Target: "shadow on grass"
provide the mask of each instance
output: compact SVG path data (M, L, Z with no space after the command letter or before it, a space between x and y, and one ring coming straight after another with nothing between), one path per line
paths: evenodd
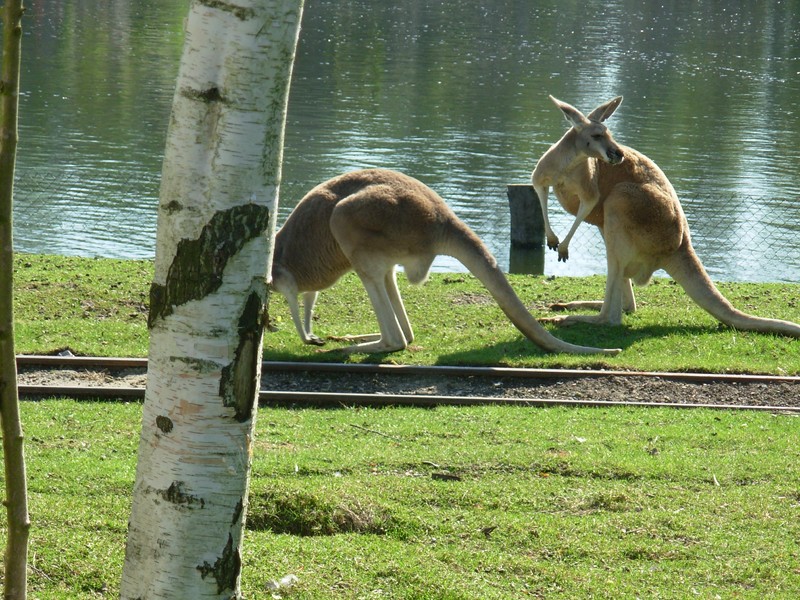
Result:
M571 344L604 348L620 348L624 351L617 356L624 359L626 350L640 342L655 339L675 336L689 338L693 336L704 335L728 328L722 324L706 326L700 325L671 324L653 325L632 329L624 325L618 326L601 326L579 323L566 326L547 328L556 337ZM582 368L614 368L617 358L598 355L573 355L567 354L555 355L546 352L525 337L519 337L513 341L500 343L459 352L442 353L435 364L439 366L462 365L475 365L483 363L488 365L520 362L536 355L570 357L569 363L573 366L576 359L580 359Z
M625 325L615 326L575 323L570 325L548 326L548 331L561 340L578 345L602 348L620 348L624 351L617 357L625 359L627 348L648 340L677 336L689 339L695 336L712 334L730 328L720 323L688 325L684 323L647 325L633 328ZM469 365L474 366L493 366L523 362L537 356L550 358L549 363L556 368L560 365L557 357L564 357L564 365L575 366L576 361L580 361L580 366L586 368L613 368L617 362L614 357L593 355L550 354L520 334L512 340L448 353L447 348L441 348L442 352L430 364L441 366ZM349 354L332 345L321 348L310 354L292 351L287 349L277 350L265 346L262 359L270 361L338 363L343 362L373 364L389 363L394 364L403 364L405 352L397 352L366 354ZM431 348L435 342L433 337L424 334L416 338L415 343L421 343Z

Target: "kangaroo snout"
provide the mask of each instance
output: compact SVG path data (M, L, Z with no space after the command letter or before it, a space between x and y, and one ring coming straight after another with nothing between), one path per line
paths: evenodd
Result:
M606 155L609 163L615 165L621 163L624 159L624 154L621 149L617 148L611 148L607 151Z

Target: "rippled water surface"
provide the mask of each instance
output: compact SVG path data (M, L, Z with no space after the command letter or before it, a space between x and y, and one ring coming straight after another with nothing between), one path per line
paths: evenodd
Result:
M682 199L700 257L716 279L758 281L800 281L800 42L800 1L735 2L587 1L466 0L371 2L364 0L307 0L291 95L281 202L282 217L312 185L346 170L372 166L394 167L422 179L441 194L490 247L506 269L510 262L507 183L525 183L538 157L564 133L565 121L546 97L550 93L586 110L615 95L624 95L624 103L609 123L617 140L650 155L669 176ZM31 0L25 19L19 155L15 207L15 243L18 251L137 258L153 256L160 167L173 87L180 57L186 5L155 0ZM566 267L549 252L543 267L548 275L605 273L604 249L597 233L587 225L576 235ZM553 225L563 236L572 220L553 205ZM441 271L462 268L445 257L434 266Z

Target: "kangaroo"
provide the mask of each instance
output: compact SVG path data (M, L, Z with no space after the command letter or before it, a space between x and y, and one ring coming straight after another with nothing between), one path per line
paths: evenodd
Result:
M632 148L617 144L604 123L622 102L622 97L617 97L598 107L586 116L572 106L550 96L572 127L539 160L532 174L532 183L541 203L548 247L558 251L559 261L568 259L568 245L580 223L585 220L599 228L605 241L608 272L604 300L553 305L555 310L600 309L599 315L572 315L547 319L556 322L582 322L621 325L623 312L635 312L636 306L631 280L638 285L647 285L656 269L664 269L698 305L720 321L737 329L777 333L800 338L800 325L787 321L752 316L735 309L713 284L692 246L688 225L679 200L669 180L653 161ZM561 244L550 226L547 216L548 191L551 186L563 208L577 217Z
M488 249L467 225L463 223L437 194L421 182L399 172L382 169L352 171L316 186L299 203L276 235L272 271L272 287L286 297L297 331L304 343L320 345L325 343L312 333L313 308L319 291L331 286L345 273L355 270L369 295L381 333L344 338L357 343L341 350L348 352L391 352L404 349L415 338L396 283L396 265L402 265L410 282L418 285L426 281L433 259L440 254L450 255L466 266L487 288L513 324L529 339L545 350L555 352L616 354L620 349L601 349L570 344L551 335L530 314L513 290ZM298 300L300 293L303 297L305 322L301 321Z

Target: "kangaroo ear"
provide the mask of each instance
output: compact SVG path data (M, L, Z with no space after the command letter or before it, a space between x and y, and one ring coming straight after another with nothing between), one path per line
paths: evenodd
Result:
M602 122L610 118L621 103L623 99L622 95L615 98L599 106L590 113L587 118L593 121Z
M579 131L584 127L589 124L589 120L577 109L569 104L561 101L550 95L549 97L562 112L567 120L575 129Z

